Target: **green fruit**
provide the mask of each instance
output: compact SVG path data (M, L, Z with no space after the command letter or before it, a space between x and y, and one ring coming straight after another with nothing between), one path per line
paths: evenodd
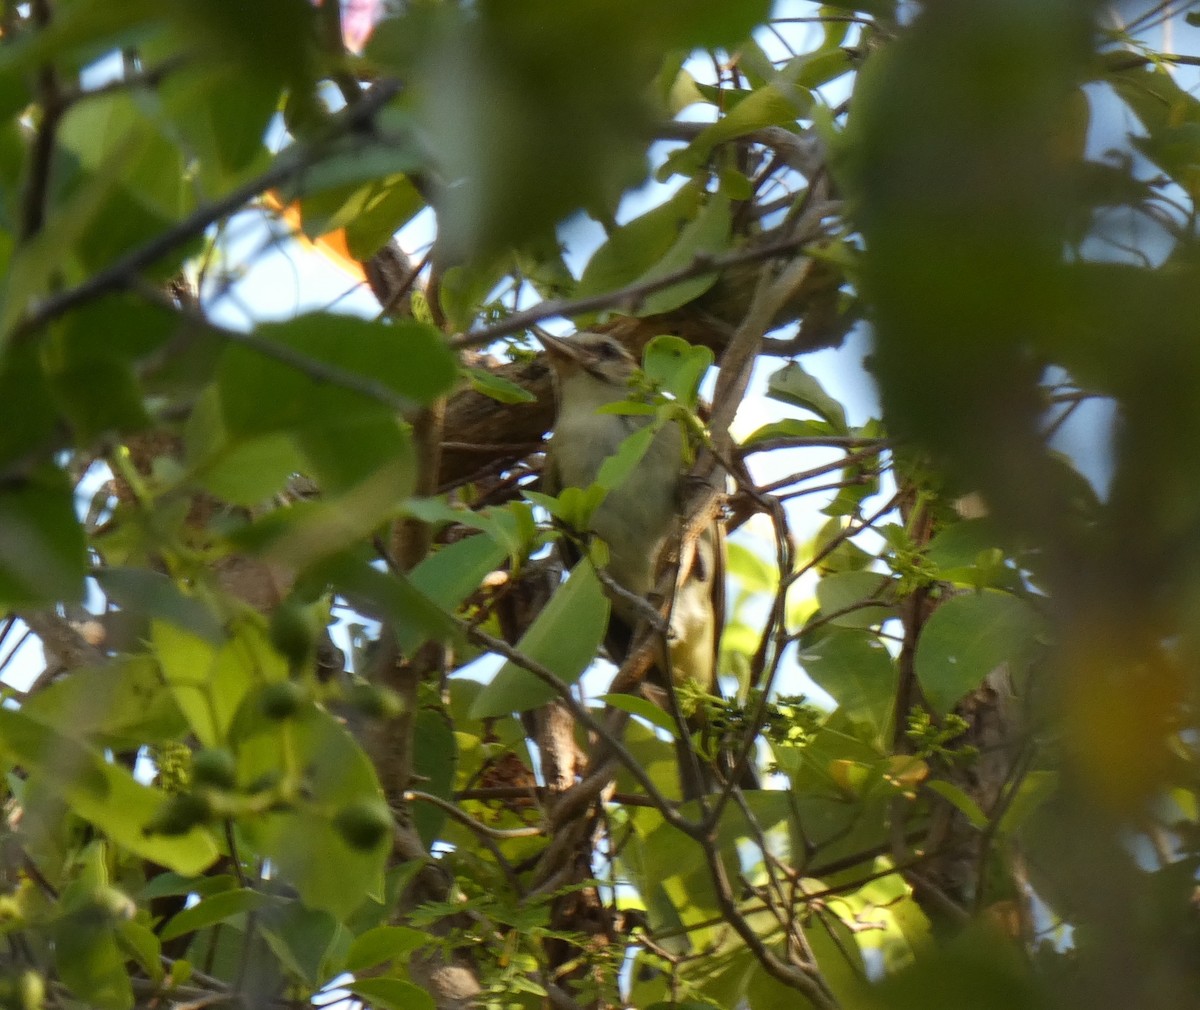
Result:
M143 834L149 835L156 834L172 836L185 834L193 828L209 820L212 815L212 807L207 798L200 794L192 793L171 795L156 812L143 828Z
M364 798L352 802L338 812L333 821L334 826L351 848L363 851L374 849L390 835L394 828L393 816L387 805L379 798Z
M225 790L232 790L236 784L236 761L229 751L222 749L204 749L195 753L192 760L192 777L195 784Z
M264 715L271 719L280 721L294 717L306 699L306 693L300 685L290 680L272 684L265 688L260 697L260 706Z
M398 693L388 688L381 688L368 683L356 683L347 691L347 701L356 709L371 718L396 718L404 712L404 704Z
M287 659L293 670L302 669L310 664L315 648L317 629L306 607L293 600L286 600L275 609L270 618L269 629L270 640L278 652Z

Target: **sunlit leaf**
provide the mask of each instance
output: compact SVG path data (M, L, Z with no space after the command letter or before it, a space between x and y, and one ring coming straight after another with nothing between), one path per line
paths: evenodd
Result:
M596 656L608 623L609 604L591 564L584 559L575 567L566 583L560 587L517 644L517 652L546 667L565 683L573 684ZM469 713L474 719L529 710L558 696L555 689L510 659L475 700Z
M1010 594L991 590L953 597L933 612L919 640L915 660L916 672L927 700L938 713L947 713L965 694L981 685L989 674L1008 663L1011 676L1019 677L1039 649L1040 623L1030 605Z

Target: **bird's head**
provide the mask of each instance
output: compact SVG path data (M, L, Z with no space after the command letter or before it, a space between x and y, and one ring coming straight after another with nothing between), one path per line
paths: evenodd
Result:
M548 353L549 360L557 375L560 386L569 386L574 378L586 376L624 391L638 367L637 362L621 343L609 334L583 332L568 340L540 333L539 338Z

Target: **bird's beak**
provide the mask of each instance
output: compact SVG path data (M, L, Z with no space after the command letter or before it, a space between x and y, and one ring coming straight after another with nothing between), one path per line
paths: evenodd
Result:
M539 330L537 337L551 358L551 363L556 366L570 362L578 364L584 364L586 356L584 350L568 341L551 335Z

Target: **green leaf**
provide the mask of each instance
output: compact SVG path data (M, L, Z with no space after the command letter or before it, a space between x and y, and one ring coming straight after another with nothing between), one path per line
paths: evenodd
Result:
M242 702L252 687L286 680L288 675L286 660L272 647L262 618L245 619L238 624L232 636L220 643L215 643L162 620L152 621L151 644L164 676L191 728L203 746L216 749L225 745L230 727Z
M281 90L278 82L252 75L239 74L234 67L209 63L196 67L186 67L166 78L158 88L165 112L188 145L199 154L197 169L201 180L212 190L225 190L262 162L266 155L264 137L271 118L277 112Z
M891 723L897 677L895 665L890 655L876 636L850 629L836 629L800 652L797 658L811 678L835 699L848 718L870 726L876 740L883 740Z
M699 210L702 192L698 186L686 185L665 202L614 230L591 257L578 285L577 294L581 297L604 293L628 285L641 277L663 258L677 241L681 231Z
M338 494L327 495L316 501L303 501L269 512L248 525L228 531L229 543L242 550L260 555L298 570L325 563L332 555L360 548L364 539L370 537L386 519L395 514L397 502L411 492L415 479L414 461L410 450L401 457L382 460L377 468L357 484Z
M245 718L237 755L239 781L253 781L295 775L295 769L303 769L304 803L288 810L274 811L240 825L257 849L270 860L279 877L293 884L308 907L327 912L342 922L369 898L382 900L384 884L383 871L391 847L385 834L383 843L367 849L351 846L333 824L337 811L361 801L379 802L380 790L373 766L355 740L333 715L313 705L299 717L284 722Z
M249 507L260 505L284 488L292 475L305 469L304 459L294 441L287 433L272 433L260 436L232 437L226 429L222 418L219 392L216 386L208 386L197 399L185 426L185 457L192 479L223 501Z
M195 829L182 836L146 836L142 829L158 811L165 794L140 784L122 767L104 761L100 755L16 710L0 708L0 752L40 776L69 804L74 812L106 833L117 844L138 855L184 874L196 874L207 868L218 856L217 848L207 832Z
M174 738L186 731L187 725L153 660L145 656L124 656L104 666L75 668L69 677L61 677L24 702L21 712L47 725L71 727L72 734L79 737L94 737L107 746L138 746L148 741Z
M982 552L994 548L1003 541L1000 532L992 519L980 518L956 522L939 531L930 542L926 552L928 560L938 567L939 571L966 568L974 565Z
M969 692L980 686L988 675L1003 664L1008 664L1010 675L1020 677L1039 650L1040 623L1035 612L1027 603L1010 594L992 590L953 597L936 609L925 626L918 643L915 658L916 673L927 701L937 713L946 714Z
M781 421L769 423L757 429L743 440L743 446L749 447L765 441L784 438L791 439L811 439L815 442L820 439L828 439L839 434L828 422L807 418L788 418Z
M798 364L793 362L773 374L768 381L768 395L777 400L811 411L829 423L838 434L848 434L848 428L843 407L837 400L829 395L818 380L807 372Z
M107 797L110 788L103 759L91 749L38 721L23 711L0 706L0 750L14 762L38 771L58 790L90 795L102 801Z
M502 403L509 404L535 402L537 397L528 390L510 381L499 375L482 368L465 368L464 371L468 378L474 391Z
M754 593L774 592L779 580L778 569L744 544L731 540L726 544L727 556L727 571L744 591Z
M411 953L429 942L429 935L419 930L400 926L378 926L355 938L345 956L342 967L345 971L357 973Z
M324 966L326 957L344 929L333 917L326 912L309 909L299 902L289 902L281 907L270 909L259 919L264 938L271 950L288 972L315 988L328 977Z
M221 892L205 898L178 913L165 924L159 935L164 942L243 915L247 912L263 908L280 900L247 888L239 888Z
M324 427L309 427L295 432L294 441L305 461L299 469L315 477L325 492L343 496L335 507L344 510L347 503L361 489L383 490L385 477L391 488L386 492L394 503L411 493L416 467L415 456L408 428L388 413L380 412L357 417L347 416ZM376 511L366 513L372 526L383 518L389 510L376 500Z
M719 193L710 195L694 219L685 226L673 246L639 280L653 280L673 274L693 265L700 258L709 257L728 250L731 238L731 212L729 198ZM715 273L703 273L646 296L639 306L638 315L645 316L668 312L694 300L712 287L719 276Z
M639 717L647 721L652 725L668 732L675 738L680 734L678 728L670 714L648 699L639 696L627 694L607 694L598 696L597 700L617 709Z
M133 364L158 349L170 335L174 324L169 315L157 306L148 306L124 296L110 296L85 305L53 323L41 347L41 359L54 398L74 428L77 442L85 445L105 433L134 431L149 423Z
M987 815L979 808L978 804L959 787L945 780L933 780L924 784L927 788L949 802L964 815L973 826L979 829L986 827L989 821Z
M407 981L393 978L377 977L356 980L346 988L363 999L366 1003L381 1010L435 1010L434 1000L426 991Z
M9 346L0 358L0 402L21 407L6 411L5 424L0 425L0 463L7 464L15 460L46 452L58 437L59 414L40 359L40 349L34 341L24 341Z
M783 126L794 127L796 120L803 117L813 104L813 94L806 88L778 80L751 92L725 115L706 128L684 150L674 152L666 167L667 171L691 176L707 161L716 146L767 126Z
M524 656L547 667L568 685L574 683L595 658L608 624L609 604L594 570L585 559L575 566L565 584L560 587L517 644L517 650ZM513 662L508 661L478 695L470 709L470 717L479 719L530 710L559 696L553 688Z
M446 611L413 584L412 580L398 573L381 571L365 561L346 555L341 555L321 564L314 572L322 579L330 582L354 604L364 606L367 613L392 621L401 651L409 656L427 640L461 641L461 632L455 621ZM438 582L434 573L427 569L427 576L437 588Z
M423 707L417 712L413 734L413 770L421 784L422 791L452 802L454 786L459 763L459 736L454 725L441 710L430 707ZM447 814L443 808L428 803L414 803L412 813L414 826L427 846L433 845L446 822Z
M79 602L82 598L87 565L86 545L83 531L75 515L72 490L64 473L46 466L27 478L13 480L0 488L0 603L6 608L47 606L57 603Z
M120 609L143 617L160 619L198 636L213 644L219 644L224 638L223 627L218 617L204 601L196 597L187 595L167 575L147 569L123 567L111 567L97 570L92 574L110 601L118 605Z
M386 323L329 314L309 314L284 323L262 324L256 332L261 339L297 354L310 365L310 374L242 345L229 348L223 356L217 373L225 421L231 433L253 435L277 431L310 431L331 427L336 429L353 420L390 413L391 407L365 394L339 385L336 379L320 375L321 366L328 365L359 378L375 381L414 405L430 403L450 389L457 377L457 364L440 333L432 327L417 322Z
M501 564L507 556L507 548L485 534L468 537L439 548L424 559L409 573L412 585L436 604L448 611L453 611L473 592L478 589L484 578Z
M608 492L620 487L631 477L653 442L659 426L651 424L637 429L623 439L615 452L604 460L596 476L595 485ZM592 512L602 499L598 499L592 506ZM588 522L592 513L588 512Z
M688 407L694 407L698 397L699 386L714 360L713 352L705 346L694 346L678 336L660 335L651 340L645 349L643 369L648 377Z
M126 957L117 944L111 925L90 923L84 913L63 918L54 927L54 957L59 977L74 996L98 1010L129 1010L134 1004L130 975L125 966Z
M822 615L829 616L845 611L828 622L835 626L849 628L867 628L879 625L883 621L895 615L896 610L889 591L891 580L886 574L864 571L852 571L828 574L817 584L817 598Z
M351 255L362 261L368 260L388 243L396 232L405 225L425 206L424 199L406 176L394 176L388 179L369 183L353 195L348 203L355 209L345 224L347 245Z
M132 952L139 965L155 983L159 983L165 975L160 940L152 929L138 921L132 920L120 923L117 928L117 937L122 947Z

